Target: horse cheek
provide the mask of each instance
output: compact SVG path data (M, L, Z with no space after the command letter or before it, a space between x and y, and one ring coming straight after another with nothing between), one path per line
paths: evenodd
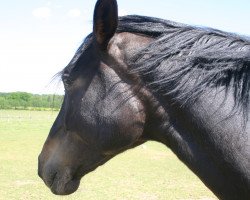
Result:
M121 107L118 111L112 113L108 116L104 126L106 129L102 131L102 137L104 137L103 141L105 142L105 149L111 151L115 153L128 149L134 146L141 138L143 133L145 121L145 113L143 112L142 105L134 100L129 101L131 102L127 102L126 106Z

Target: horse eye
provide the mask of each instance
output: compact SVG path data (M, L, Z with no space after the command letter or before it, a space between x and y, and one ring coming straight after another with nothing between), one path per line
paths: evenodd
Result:
M72 84L72 80L70 79L69 74L65 74L62 76L62 80L65 88L66 89Z

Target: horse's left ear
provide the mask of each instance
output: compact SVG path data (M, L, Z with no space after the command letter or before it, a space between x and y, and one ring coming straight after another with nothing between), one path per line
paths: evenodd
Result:
M115 33L117 28L118 22L118 8L116 0L98 0L95 7L94 16L94 21L93 32L97 43L102 50L106 50L108 43Z

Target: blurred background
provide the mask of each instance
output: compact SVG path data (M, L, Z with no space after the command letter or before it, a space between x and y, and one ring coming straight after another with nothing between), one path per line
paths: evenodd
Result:
M57 81L51 82L53 76L59 71L66 66L83 40L86 35L92 31L92 18L94 6L96 1L92 0L31 0L13 0L9 1L1 1L0 6L0 72L1 76L0 81L0 92L7 92L22 91L36 93L40 94L45 93L56 93L63 94L63 89ZM246 35L250 35L250 1L246 0L222 0L218 1L214 0L205 1L193 0L188 1L184 0L119 0L119 15L135 14L152 16L194 25L207 26Z

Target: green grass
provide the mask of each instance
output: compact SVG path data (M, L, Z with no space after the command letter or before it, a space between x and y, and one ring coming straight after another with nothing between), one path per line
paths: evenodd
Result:
M169 149L159 143L149 142L144 145L124 153L114 158L103 166L99 168L82 179L80 187L77 192L72 195L64 197L59 197L52 194L37 175L37 157L47 136L49 130L57 113L49 111L8 111L0 110L0 200L29 199L41 199L46 200L55 199L76 200L80 199L93 200L169 200L173 199L186 200L211 200L216 198L203 184L198 178L183 165Z

